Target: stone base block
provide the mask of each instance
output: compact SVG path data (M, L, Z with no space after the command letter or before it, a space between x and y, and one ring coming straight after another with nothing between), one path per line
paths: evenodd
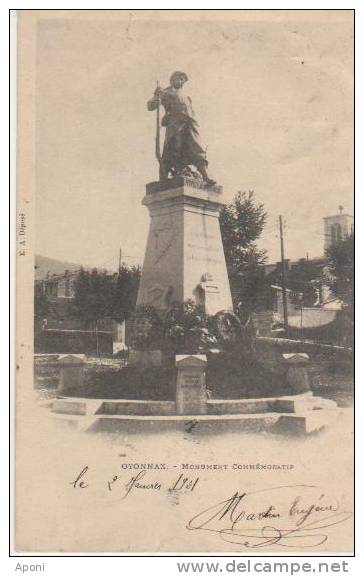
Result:
M289 415L280 416L272 431L281 434L293 435L308 434L319 431L329 425L333 424L337 416L337 410L320 410L316 411L312 411L297 415Z
M276 412L297 413L320 410L329 410L337 408L336 402L331 400L304 394L290 398L277 399L272 403L272 407Z
M270 430L278 421L280 415L272 414L256 415L227 415L223 416L197 415L182 415L147 417L143 416L100 416L92 425L89 431L98 432L134 434L166 434L172 432L186 433L196 435L220 435L226 433L257 433Z
M266 413L272 411L270 404L269 399L249 399L245 400L241 399L231 400L226 399L222 400L210 399L207 402L208 414L214 415L235 414L253 414Z
M205 379L205 373L207 360L205 355L196 355L176 355L175 363L178 370L176 389L176 409L177 413L182 415L207 414L207 397Z
M306 395L301 397L239 400L209 400L207 403L209 414L193 413L176 414L176 403L170 401L100 400L73 398L61 398L53 401L51 410L54 417L82 430L89 431L135 433L149 432L154 433L173 431L215 434L235 432L271 432L276 434L289 435L307 434L318 431L327 426L333 424L338 413L336 402L326 399Z
M106 415L140 415L145 416L152 415L171 415L176 413L176 403L173 401L154 401L132 400L124 400L120 401L111 400L109 401L103 401L95 414Z
M76 401L59 399L54 401L51 408L52 412L61 414L80 415L86 415L87 409L86 401Z

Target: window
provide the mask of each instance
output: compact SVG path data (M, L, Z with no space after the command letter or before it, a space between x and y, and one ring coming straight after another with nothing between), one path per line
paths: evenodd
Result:
M341 241L342 239L342 229L340 224L338 223L336 223L331 226L331 243L333 244Z
M65 297L69 297L71 296L70 291L70 280L71 279L67 278L65 280Z

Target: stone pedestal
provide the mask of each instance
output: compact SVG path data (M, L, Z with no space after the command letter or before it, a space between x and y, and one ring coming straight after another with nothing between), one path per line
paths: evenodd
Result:
M177 177L163 182L148 183L143 203L149 209L151 220L146 250L138 296L137 305L151 305L158 309L166 309L173 301L182 302L192 298L197 304L203 304L208 314L212 315L222 310L232 310L232 301L219 224L219 212L223 205L221 201L222 187L208 187L198 181L181 177Z
M305 353L288 353L282 355L282 363L287 366L287 382L292 387L292 391L296 394L311 392L310 380L307 368L309 361L309 356Z
M69 389L77 387L82 385L84 381L84 374L85 354L68 354L59 356L58 361L60 368L60 378L57 390L58 393L66 393Z
M207 360L205 355L176 355L176 359L175 363L178 370L176 392L176 408L177 414L188 414L195 415L207 413L207 398L205 380L205 373Z

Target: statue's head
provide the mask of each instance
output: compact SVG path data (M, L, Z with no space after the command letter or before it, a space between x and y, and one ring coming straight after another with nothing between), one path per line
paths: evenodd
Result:
M170 80L170 84L175 88L181 88L186 81L188 81L187 73L186 75L185 73L180 71L176 71L171 75Z

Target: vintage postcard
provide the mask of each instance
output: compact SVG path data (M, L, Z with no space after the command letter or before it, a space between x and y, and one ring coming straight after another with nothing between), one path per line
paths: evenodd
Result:
M17 19L17 252L15 500L14 552L21 554L97 554L352 555L354 550L353 359L353 220L354 10L19 10Z

